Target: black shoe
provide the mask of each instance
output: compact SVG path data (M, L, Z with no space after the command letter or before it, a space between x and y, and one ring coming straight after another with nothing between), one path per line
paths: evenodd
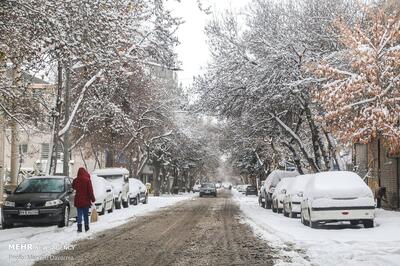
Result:
M77 232L82 232L82 224L78 224L77 227L78 227Z
M89 229L89 225L85 225L85 231L86 233Z

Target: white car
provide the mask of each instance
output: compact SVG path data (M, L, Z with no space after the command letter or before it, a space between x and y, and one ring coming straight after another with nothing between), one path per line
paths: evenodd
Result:
M303 196L304 190L308 182L312 176L313 175L307 174L305 175L301 175L297 176L286 190L286 194L283 201L283 215L292 218L298 217L296 216L300 214L301 209L300 207Z
M148 191L146 185L145 185L139 180L135 178L129 178L129 192L130 204L136 205L142 202L143 204L147 204L148 202Z
M96 209L97 211L100 215L105 214L106 210L109 213L113 212L115 206L114 203L114 197L112 184L104 179L104 178L98 176L94 174L91 175L91 180L96 201L95 202Z
M259 205L264 208L270 209L272 205L272 195L277 185L283 178L294 177L298 176L300 174L296 171L295 171L273 170L268 176L263 185L260 189L259 198Z
M115 208L120 210L121 205L125 208L129 207L130 198L129 197L129 181L128 183L129 175L129 171L124 168L105 168L101 169L94 170L92 174L102 177L111 183L113 187L114 195Z
M356 173L344 171L337 171L333 172L325 172L314 174L306 185L301 206L301 220L303 224L308 225L314 229L318 224L325 223L343 221L349 221L353 225L362 223L366 229L374 226L374 214L375 204L373 194L371 190L367 185Z
M242 185L238 185L237 187L237 191L242 193L246 193L246 189L248 185L249 187L249 184L246 184Z
M272 211L275 212L281 213L283 209L283 201L287 191L287 189L295 179L296 178L285 178L281 180L277 185L272 196Z

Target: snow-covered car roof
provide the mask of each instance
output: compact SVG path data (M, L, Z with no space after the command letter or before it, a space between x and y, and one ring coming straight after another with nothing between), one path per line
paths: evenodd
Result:
M279 170L275 170L270 173L265 181L264 185L267 189L271 186L277 186L280 181L285 178L289 178L298 176L300 174L296 171L289 171Z
M129 171L125 168L104 168L102 169L97 169L93 171L93 174L100 175L98 176L107 175L120 175L129 174Z
M281 190L286 189L292 184L295 179L296 178L283 178L277 185L275 189L274 194L279 193L281 193Z
M343 171L333 171L329 172L324 172L318 173L313 175L305 190L305 194L307 197L318 198L343 198L366 197L373 197L372 191L362 179L357 174L353 172Z
M308 183L311 179L313 175L311 174L305 174L307 175L302 175L296 176L296 177L293 181L288 187L287 189L288 193L289 194L293 195L298 193L300 192L304 192L305 189Z

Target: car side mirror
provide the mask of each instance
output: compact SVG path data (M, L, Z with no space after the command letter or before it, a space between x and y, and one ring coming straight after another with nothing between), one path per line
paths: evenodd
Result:
M107 189L106 192L111 192L111 189Z

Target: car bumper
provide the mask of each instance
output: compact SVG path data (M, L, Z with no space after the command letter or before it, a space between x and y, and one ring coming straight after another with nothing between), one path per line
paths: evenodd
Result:
M19 209L8 209L10 210L4 209L2 211L2 220L9 224L11 223L32 224L51 224L56 223L63 220L63 208L56 208L48 209L39 209L39 215L19 215Z
M374 219L374 207L366 207L362 208L358 207L357 208L353 207L354 208L349 207L349 208L312 208L311 219L313 221L338 221L361 220L365 220Z
M213 195L217 193L217 191L200 191L199 193L203 195Z

